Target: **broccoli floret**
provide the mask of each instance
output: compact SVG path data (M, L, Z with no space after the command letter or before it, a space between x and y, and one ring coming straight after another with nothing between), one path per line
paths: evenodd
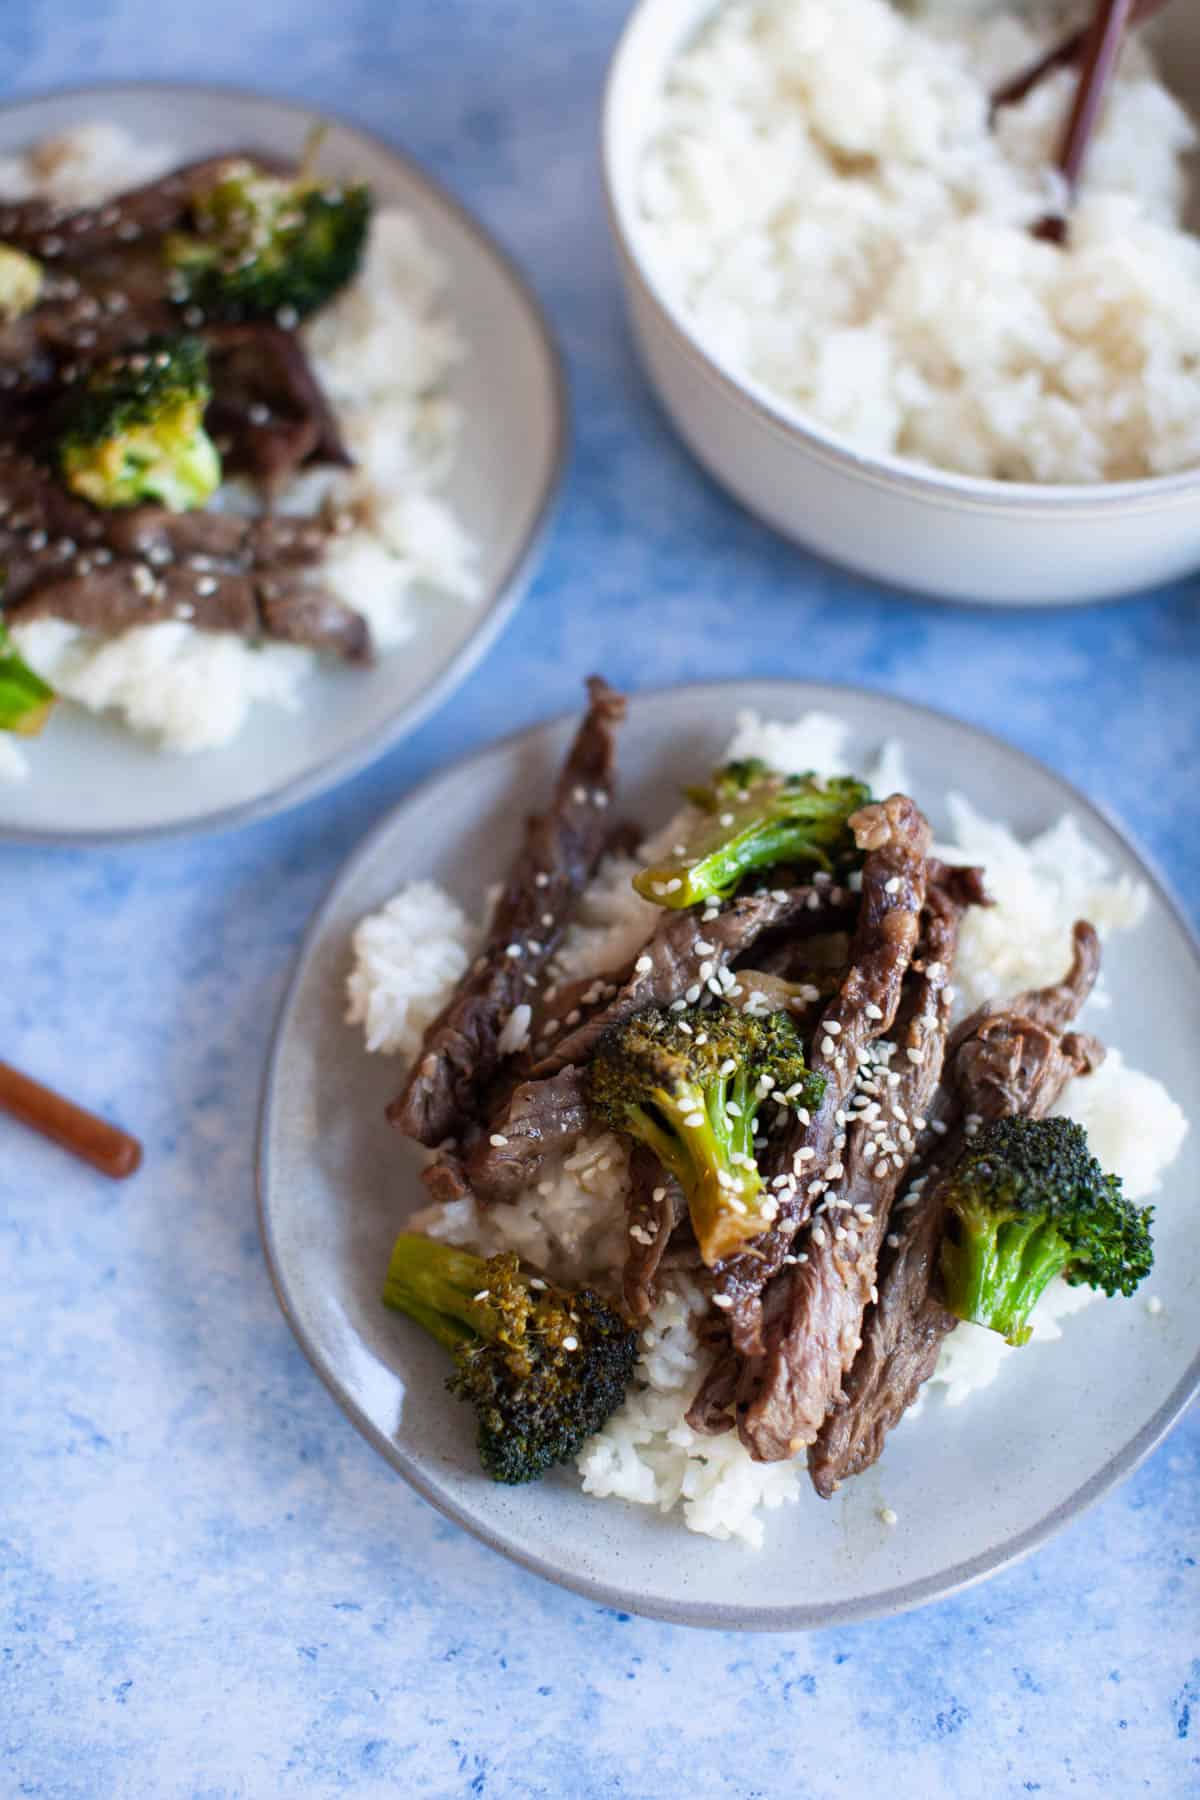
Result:
M712 896L728 897L750 871L781 865L843 873L852 866L858 855L848 820L871 797L865 785L848 777L820 781L814 774L785 776L756 760L734 762L717 771L708 785L689 789L687 796L703 815L680 854L641 871L634 879L634 886L645 899L670 908L685 908Z
M220 457L202 422L211 393L206 350L200 338L153 338L142 347L98 362L64 397L58 420L56 455L64 482L71 490L101 508L112 509L155 501L176 512L202 506L221 482Z
M0 321L11 322L33 309L40 297L43 283L43 270L41 264L29 255L7 244L0 244Z
M35 736L41 731L55 703L55 691L28 666L13 644L6 627L0 618L0 730L26 736Z
M214 184L196 197L192 206L192 231L169 234L165 242L169 296L183 307L198 308L208 320L234 322L271 318L288 329L326 303L356 272L365 246L371 211L371 192L361 184L344 186L317 181L306 160L298 176L290 179L265 174L246 161L230 160Z
M478 1449L483 1469L495 1481L516 1484L537 1479L553 1466L569 1461L622 1403L637 1357L637 1335L600 1295L588 1289L568 1291L521 1273L517 1255L506 1253L487 1259L420 1235L402 1234L394 1245L383 1295L384 1303L412 1318L453 1354L456 1366L446 1385L453 1394L470 1403L476 1415Z
M1154 1258L1150 1230L1153 1208L1138 1209L1123 1197L1120 1178L1105 1174L1089 1150L1086 1134L1080 1125L1063 1118L1036 1120L1016 1116L987 1124L970 1140L949 1178L946 1191L947 1226L941 1249L941 1270L948 1306L959 1318L997 1331L1013 1346L1027 1342L1031 1334L1030 1316L1042 1292L1057 1275L1108 1294L1131 1294L1149 1272Z
M646 1144L679 1183L686 1197L701 1256L710 1266L720 1262L769 1227L776 1205L758 1170L754 1150L756 1115L768 1095L794 1109L815 1107L824 1091L824 1078L807 1070L799 1037L785 1013L753 1017L723 1003L710 1009L691 1008L676 1012L648 1009L613 1027L601 1039L585 1072L589 1106L598 1119Z

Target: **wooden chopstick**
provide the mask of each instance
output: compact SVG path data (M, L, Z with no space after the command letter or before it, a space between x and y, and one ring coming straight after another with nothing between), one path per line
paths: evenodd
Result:
M1061 68L1073 66L1084 55L1092 26L1082 25L1037 60L994 91L991 97L991 109L993 117L998 110L1021 103L1044 79ZM1165 9L1170 0L1137 0L1129 21L1130 28L1143 24Z
M1139 0L1102 0L1087 34L1082 67L1071 112L1057 160L1057 166L1065 178L1068 190L1068 205L1073 203L1103 99ZM1042 218L1033 228L1033 234L1044 241L1061 244L1066 241L1067 219L1059 213Z
M0 1061L0 1110L57 1144L113 1180L132 1176L142 1161L142 1147L135 1138L4 1063Z

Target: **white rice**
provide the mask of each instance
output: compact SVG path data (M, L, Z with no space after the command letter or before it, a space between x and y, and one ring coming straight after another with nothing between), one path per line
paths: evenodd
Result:
M461 422L444 386L463 349L446 301L446 269L410 215L385 207L374 216L362 269L350 287L302 330L314 370L332 400L357 467L351 471L319 469L299 473L278 499L284 511L311 512L326 498L351 513L356 526L335 540L315 579L366 617L378 650L390 650L416 636L434 606L478 598L474 546L439 491L453 458ZM320 658L308 648L271 642L255 648L230 635L206 633L174 620L100 639L60 620L15 627L12 636L27 659L63 695L93 712L110 712L164 749L189 753L230 743L259 702L295 711ZM64 204L85 204L159 175L180 160L168 146L142 144L114 124L80 127L19 157L0 158L0 192L19 195L41 192ZM211 504L248 512L258 505L248 484L231 479ZM13 757L0 757L0 780L16 772Z
M988 125L988 92L1062 34L1060 6L1030 6L1037 28L1008 12L979 18L948 16L944 6L898 10L884 0L730 0L676 61L654 117L640 177L641 241L650 270L713 354L809 418L863 448L985 477L1056 484L1154 476L1200 463L1200 240L1183 229L1188 199L1184 157L1197 144L1196 128L1160 81L1141 41L1127 47L1094 143L1066 251L1034 239L1027 228L1061 202L1051 169L1074 89L1072 72L1062 70Z
M692 1432L684 1416L706 1368L694 1326L703 1299L687 1277L675 1276L643 1330L638 1386L577 1459L584 1492L679 1511L687 1529L756 1546L763 1540L763 1511L799 1497L805 1476L801 1464L755 1464L734 1433L711 1439ZM1060 976L1069 962L1071 927L1078 916L1090 916L1102 934L1136 925L1147 901L1139 886L1113 876L1109 863L1069 817L1028 844L952 796L950 854L984 861L996 905L965 930L956 976L959 1014L993 994ZM410 1224L488 1255L509 1248L559 1280L608 1278L623 1263L628 1156L617 1137L593 1132L567 1156L550 1160L537 1187L513 1205L481 1212L470 1199L423 1209ZM410 1055L481 937L456 903L432 882L413 883L357 928L348 986L350 1023L365 1025L368 1048ZM1097 1155L1137 1200L1155 1192L1182 1145L1188 1122L1159 1080L1126 1067L1117 1049L1095 1075L1067 1086L1058 1110L1084 1124ZM628 885L635 860L615 857L605 865L584 900L584 921L571 928L558 960L563 973L582 977L611 969L644 942L657 914ZM839 718L814 713L787 723L741 714L729 754L761 757L784 770L848 773L849 727ZM949 1338L933 1381L950 1405L960 1404L995 1379L1012 1352L996 1334L963 1325ZM1034 1336L1056 1339L1069 1315L1097 1296L1059 1281L1041 1300ZM902 746L890 742L864 771L878 793L906 786ZM669 844L680 829L677 819L656 836Z

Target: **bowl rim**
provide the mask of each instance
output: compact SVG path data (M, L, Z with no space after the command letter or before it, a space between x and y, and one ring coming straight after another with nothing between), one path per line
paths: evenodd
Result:
M1055 484L1005 481L938 469L901 456L864 451L839 433L827 431L799 409L780 399L755 378L739 371L703 341L678 304L664 291L640 246L640 226L633 203L627 204L617 172L620 152L638 127L619 106L619 90L639 50L639 39L650 16L675 0L635 0L611 55L604 82L600 130L601 175L609 224L623 271L696 369L775 437L830 467L877 488L902 491L914 500L976 511L1096 515L1152 510L1200 498L1200 465L1164 475L1113 482ZM705 0L705 18L715 15L723 0Z
M830 1606L742 1607L736 1611L700 1600L648 1601L614 1574L608 1578L563 1573L552 1557L514 1545L500 1530L439 1488L419 1457L378 1428L326 1359L291 1300L291 1284L275 1237L273 1204L272 1132L285 1042L314 956L319 952L344 892L420 794L454 779L492 757L568 729L579 710L574 709L534 721L477 746L414 782L384 811L339 866L314 909L292 959L275 1016L260 1085L255 1130L254 1179L258 1232L267 1272L278 1305L305 1358L337 1406L377 1453L432 1507L484 1545L527 1572L598 1605L626 1609L644 1617L695 1628L767 1633L803 1631L890 1617L957 1595L1029 1556L1135 1472L1161 1443L1200 1392L1200 1346L1170 1393L1113 1454L1065 1498L1020 1533L942 1571ZM824 697L886 698L920 723L927 719L951 724L1043 775L1049 774L1080 819L1100 822L1132 857L1152 894L1181 935L1193 962L1200 967L1200 935L1169 876L1108 804L1092 797L1052 766L999 733L952 712L897 693L860 684L776 677L737 676L629 689L631 699L643 705L677 694L739 694L787 683L801 696L817 690Z
M572 441L572 414L563 352L542 301L520 265L478 217L410 152L350 115L299 96L232 82L135 77L62 84L6 95L0 104L5 119L53 102L149 95L181 96L192 102L209 96L262 106L310 120L317 115L396 162L436 208L451 217L482 253L497 266L512 288L514 303L525 312L545 360L552 416L546 470L526 532L489 592L480 598L473 629L420 693L393 712L382 726L357 733L335 756L245 801L209 809L194 817L142 826L69 830L34 825L0 826L0 844L73 848L104 847L206 836L238 829L283 814L348 782L412 735L455 694L483 662L510 621L540 567L563 494Z

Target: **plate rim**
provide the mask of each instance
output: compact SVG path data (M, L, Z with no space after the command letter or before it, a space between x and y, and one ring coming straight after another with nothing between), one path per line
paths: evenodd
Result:
M945 1570L859 1599L781 1608L647 1600L629 1588L559 1570L549 1559L515 1546L461 1504L440 1494L418 1460L378 1429L325 1364L291 1305L284 1271L275 1246L269 1199L271 1176L269 1137L283 1045L309 963L345 890L412 803L441 782L458 777L497 753L508 752L568 725L578 714L572 709L515 729L445 764L414 784L385 812L345 858L314 911L293 958L273 1027L260 1093L256 1125L255 1182L259 1236L276 1301L304 1355L335 1402L369 1444L438 1512L517 1566L595 1604L693 1628L763 1632L804 1631L894 1616L961 1592L1025 1558L1132 1474L1155 1450L1200 1391L1200 1347L1162 1404L1098 1470L1028 1529ZM768 676L709 680L627 690L632 701L647 702L666 696L723 693L748 697L758 688L789 686L809 704L836 707L839 695L863 701L887 700L919 719L949 723L1052 778L1084 820L1098 820L1115 834L1181 935L1200 974L1200 938L1172 883L1121 820L1044 761L995 732L948 711L861 684L802 681Z
M54 101L110 96L156 94L195 101L210 97L240 101L311 119L315 115L361 138L405 170L406 175L438 207L452 215L478 248L498 266L529 318L547 366L552 414L549 465L528 530L490 594L479 601L476 627L433 680L383 726L360 735L331 759L255 798L202 813L194 819L127 828L103 827L71 830L0 824L0 843L32 847L100 847L206 836L236 830L288 811L348 781L416 731L458 690L488 655L519 605L540 565L561 501L572 448L572 415L564 352L532 280L488 228L436 177L404 149L340 110L293 96L234 83L133 78L71 84L11 95L0 101L0 119Z

